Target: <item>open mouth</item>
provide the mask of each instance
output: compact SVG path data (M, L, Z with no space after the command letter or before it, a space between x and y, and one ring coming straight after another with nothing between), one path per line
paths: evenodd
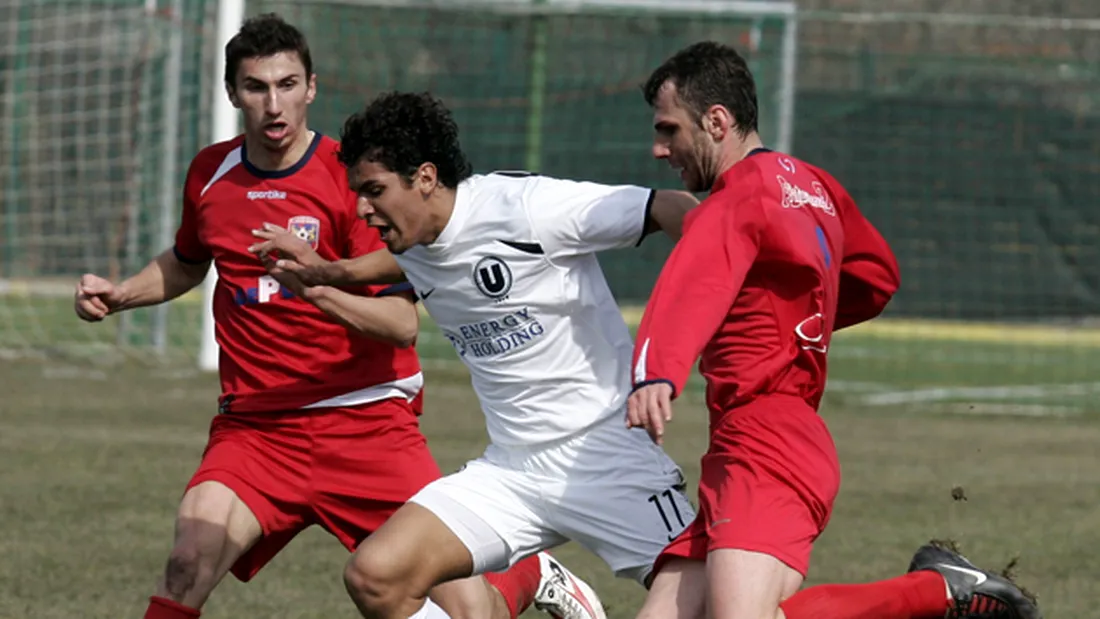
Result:
M386 225L372 225L370 226L378 230L379 234L383 241L388 241L393 229L392 226Z
M264 129L264 135L269 139L275 141L280 140L285 137L288 131L288 123L280 121L266 125Z

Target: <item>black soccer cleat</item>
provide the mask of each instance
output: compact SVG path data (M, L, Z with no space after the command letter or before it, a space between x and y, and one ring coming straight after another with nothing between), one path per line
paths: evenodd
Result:
M962 555L941 543L933 542L920 548L913 558L908 571L930 570L938 573L945 579L954 603L944 619L1043 619L1034 599L1007 577L978 568Z

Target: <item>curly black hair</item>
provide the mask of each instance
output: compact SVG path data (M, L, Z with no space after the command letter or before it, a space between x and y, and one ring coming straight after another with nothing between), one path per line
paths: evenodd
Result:
M285 21L277 13L266 13L247 19L238 31L225 46L225 66L224 81L231 86L235 84L237 72L243 59L269 57L282 52L296 52L305 68L307 78L312 75L312 60L307 40L300 30Z
M642 87L643 95L647 104L653 106L661 87L669 80L675 86L678 97L700 122L706 110L716 104L725 106L734 115L741 136L757 130L758 120L758 105L754 78L744 58L732 47L711 41L704 41L692 45L677 52L654 71Z
M379 163L409 182L421 164L430 162L436 166L440 185L453 189L472 175L472 168L460 146L457 126L451 113L441 101L428 93L389 92L378 96L363 109L346 119L341 133L339 159L349 169L362 160Z

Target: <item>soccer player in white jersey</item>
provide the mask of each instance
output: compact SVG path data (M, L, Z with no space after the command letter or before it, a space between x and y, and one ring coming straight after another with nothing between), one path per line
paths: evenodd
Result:
M457 127L443 104L427 94L395 93L381 96L345 122L340 157L347 167L361 217L378 230L391 252L374 252L356 260L327 263L272 225L253 250L259 253L279 252L285 259L266 262L276 277L300 277L305 284L346 285L405 277L468 367L486 419L491 444L481 457L423 489L360 546L344 574L350 592L365 617L397 619L414 615L428 590L439 582L506 568L533 553L573 540L600 556L616 574L647 585L655 557L694 517L679 467L641 431L624 427L625 403L630 391L631 336L597 262L596 251L635 246L657 228L677 239L684 214L698 202L691 194L506 173L474 175L459 145Z

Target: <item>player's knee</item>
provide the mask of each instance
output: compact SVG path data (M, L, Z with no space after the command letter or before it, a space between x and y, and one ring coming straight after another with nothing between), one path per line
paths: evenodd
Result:
M348 592L361 607L376 611L381 615L391 614L387 610L400 607L410 599L424 597L427 593L426 587L420 587L412 575L390 556L377 552L370 553L356 552L349 560L344 571L344 582Z
M165 569L164 580L164 585L167 592L173 599L181 599L195 591L207 587L214 572L214 566L203 564L202 555L195 546L177 544L169 556Z

